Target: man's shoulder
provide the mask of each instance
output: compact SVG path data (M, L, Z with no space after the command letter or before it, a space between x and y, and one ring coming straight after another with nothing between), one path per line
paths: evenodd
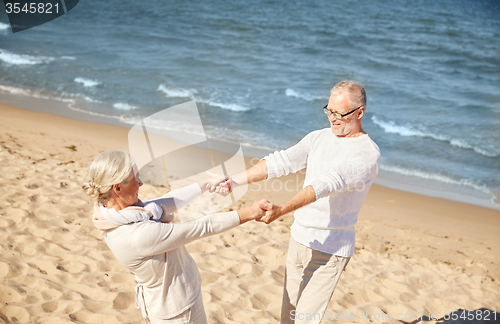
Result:
M322 128L324 129L320 129L312 131L305 136L304 139L309 138L307 139L312 139L319 138L327 136L331 136L331 132L330 128Z
M380 150L377 144L366 134L358 141L356 141L355 146L351 147L351 155L358 158L362 158L373 161L379 161L381 156Z
M367 134L365 134L364 139L365 140L361 142L361 144L366 146L369 149L373 150L374 152L378 152L378 154L380 154L380 150L378 146L374 140Z

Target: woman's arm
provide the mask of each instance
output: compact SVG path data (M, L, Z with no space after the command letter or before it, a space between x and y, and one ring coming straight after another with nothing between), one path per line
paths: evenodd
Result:
M193 200L198 197L215 184L217 184L226 179L224 176L219 176L217 175L197 183L173 190L165 195L147 202L154 202L162 208L164 212L162 218L164 219L168 218L168 214L171 214L187 205Z
M209 236L223 232L244 223L264 216L264 211L259 207L259 203L263 203L268 200L262 200L250 206L237 211L209 215L191 222L171 224L163 224L152 222L143 222L133 226L139 226L131 239L131 244L144 256L150 256L166 252L174 249L200 238Z

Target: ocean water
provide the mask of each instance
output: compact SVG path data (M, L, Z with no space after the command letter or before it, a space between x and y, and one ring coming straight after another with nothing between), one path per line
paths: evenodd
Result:
M329 126L321 108L327 103L330 88L338 81L351 78L364 85L369 96L363 127L380 147L382 154L382 170L385 174L437 190L464 192L489 200L491 205L500 204L500 17L500 2L496 1L347 1L337 2L324 0L275 2L271 1L161 1L83 0L69 13L51 22L23 32L12 34L5 13L0 12L0 103L2 93L53 99L66 102L69 109L113 117L123 122L133 124L152 113L191 100L197 102L207 134L211 138L236 140L245 145L275 150L290 147L310 131ZM183 125L165 123L165 127L183 129Z

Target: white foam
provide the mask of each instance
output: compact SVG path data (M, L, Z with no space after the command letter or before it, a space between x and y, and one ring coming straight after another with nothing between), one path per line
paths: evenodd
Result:
M300 92L293 89L287 88L285 92L285 95L289 97L294 97L302 99L307 101L320 100L328 100L328 97L320 96L315 96L305 93Z
M410 169L398 166L388 165L381 165L381 169L387 171L407 176L411 176L416 177L427 180L432 180L450 184L458 185L472 188L479 191L489 194L492 194L492 190L483 185L481 185L474 181L469 179L455 179L451 177L444 175L436 173L429 172L416 169Z
M94 112L87 110L81 109L77 107L73 104L69 104L68 107L73 110L76 111L92 115L97 116L103 117L116 119L120 119L120 117L118 116L109 115L100 113Z
M54 100L71 103L75 103L73 99L64 98L55 96L48 95L36 90L34 90L19 88L10 86L0 85L0 90L16 95L20 95L32 97L41 99Z
M374 116L370 119L377 125L381 127L386 133L392 133L407 137L425 137L434 139L439 141L448 142L450 145L466 149L471 149L480 154L485 156L492 157L500 156L500 152L495 152L472 145L461 139L456 139L443 135L439 135L431 133L421 131L411 126L407 125L398 125L391 121L383 121Z
M160 84L157 90L162 92L166 94L167 97L186 97L194 100L194 95L198 92L194 89L190 89L174 88L169 88L163 84Z
M80 77L78 77L74 79L74 82L78 83L83 84L84 87L93 87L102 83L98 82L100 81L88 79Z
M50 100L54 100L64 102L71 104L75 104L77 100L83 100L95 103L99 103L100 101L91 98L80 94L76 94L63 92L58 97L57 95L44 93L38 90L34 90L14 87L5 85L0 85L0 90L10 93L10 94L27 96L42 99Z
M122 110L132 110L137 108L136 106L130 105L126 103L115 103L113 106L114 108Z
M30 96L28 90L23 89L9 86L1 85L0 86L0 90L11 93L12 94L19 95Z
M196 102L201 103L207 104L212 106L234 111L247 111L251 109L240 104L232 103L225 103L214 100L209 99L205 99L198 95L198 91L195 89L171 88L169 88L163 84L160 84L157 90L162 92L168 97L189 98L196 101Z
M0 52L0 60L6 63L16 65L33 65L52 62L56 59L52 57L39 56L35 56L19 54L12 53L1 49Z
M0 31L2 30L6 30L10 29L10 25L2 22L0 22Z
M71 60L75 60L78 58L71 56L62 56L61 59Z
M201 98L196 99L198 102L207 104L213 106L233 111L247 111L251 109L249 108L238 104L228 103L222 103L217 101L209 100L205 100Z
M69 97L73 98L82 99L89 102L96 103L101 103L101 101L97 100L81 94L76 94L64 92L61 95L64 97Z

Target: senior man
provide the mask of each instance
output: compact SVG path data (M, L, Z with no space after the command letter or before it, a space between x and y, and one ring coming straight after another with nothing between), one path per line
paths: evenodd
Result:
M248 170L235 175L210 190L226 195L236 186L281 176L298 171L307 167L303 189L282 206L269 203L260 206L268 211L260 220L268 224L283 215L296 210L291 231L291 236L287 258L281 318L281 323L318 323L329 315L325 311L341 274L354 252L355 240L354 226L362 204L378 172L380 161L380 151L374 141L363 131L361 122L366 106L366 91L361 85L353 81L342 81L332 88L328 104L323 108L330 122L330 127L311 132L298 143L288 149L270 154Z

